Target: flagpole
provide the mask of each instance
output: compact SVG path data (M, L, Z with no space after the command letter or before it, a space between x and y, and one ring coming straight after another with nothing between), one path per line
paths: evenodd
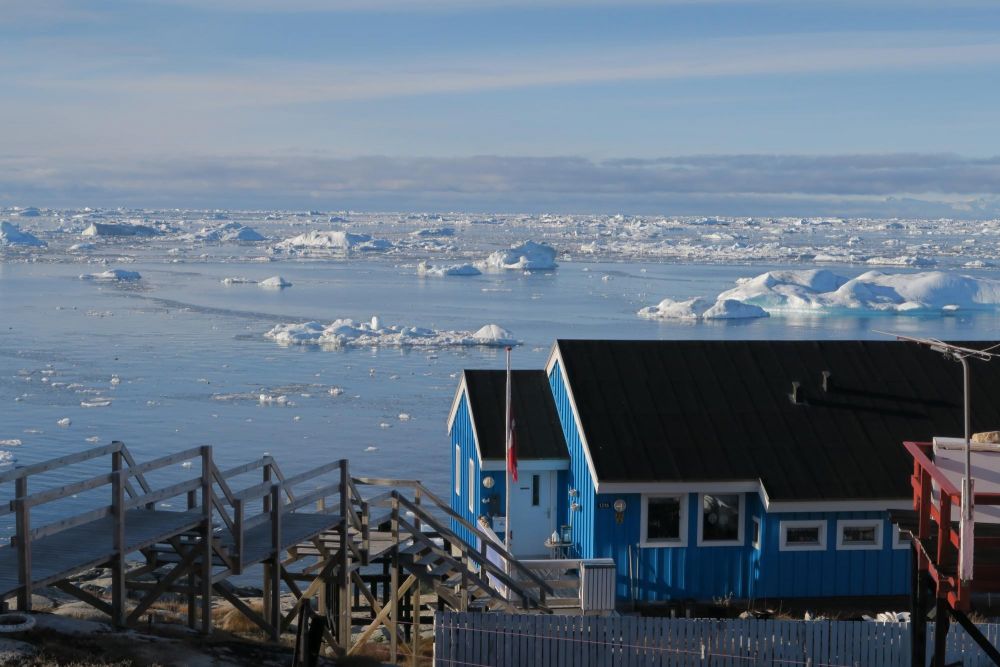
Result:
M511 346L506 346L506 394L505 417L505 472L506 482L505 505L505 531L504 542L505 548L510 554L511 546L511 524L510 507L512 486L511 485L510 457L511 437L511 403L512 399L511 368Z

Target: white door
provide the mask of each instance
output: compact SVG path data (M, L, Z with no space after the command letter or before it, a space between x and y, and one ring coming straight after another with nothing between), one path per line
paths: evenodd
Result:
M555 528L555 493L556 471L532 471L521 469L518 482L512 482L513 489L510 504L512 540L512 553L519 558L541 558L548 557L549 551L544 545L545 540L550 537Z

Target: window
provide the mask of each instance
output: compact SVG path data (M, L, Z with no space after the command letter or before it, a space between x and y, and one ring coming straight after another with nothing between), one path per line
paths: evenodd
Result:
M742 545L744 540L744 531L741 518L743 514L744 494L739 493L727 494L707 494L700 495L699 545L710 546L731 546Z
M640 546L650 547L659 546L671 547L685 545L687 536L687 495L674 495L672 496L643 496L641 506L641 525Z
M779 551L816 551L825 550L827 546L827 522L823 520L789 520L780 522L779 527L780 532Z
M468 464L468 507L471 512L475 513L476 509L475 504L476 480L475 479L475 464L473 459L469 457Z
M540 506L540 475L536 474L533 474L532 477L531 494L532 492L532 506Z
M454 488L456 496L460 497L461 493L461 460L462 456L460 447L457 443L455 446L455 459L454 472L455 476L454 483Z
M837 520L837 550L877 550L882 548L882 520Z
M759 517L756 516L752 517L751 538L751 543L754 549L759 550L761 549L761 521Z
M911 545L911 541L910 534L901 532L898 526L893 526L893 549L908 549Z

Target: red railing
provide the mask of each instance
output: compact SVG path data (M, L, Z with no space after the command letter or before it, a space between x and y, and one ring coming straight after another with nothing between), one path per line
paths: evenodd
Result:
M936 585L937 597L946 598L954 609L968 610L972 589L981 592L1000 591L1000 559L993 559L989 562L973 561L974 581L961 582L958 578L960 535L957 519L961 510L961 492L928 455L933 449L932 443L920 442L905 442L904 446L913 458L914 466L911 484L913 491L913 507L918 516L917 535L920 544L917 553L918 568L929 573ZM982 549L1000 548L1000 537L976 535L973 547L975 553L982 553ZM977 493L973 493L973 507L980 505L1000 505L1000 493ZM936 534L936 551L930 553L931 537ZM936 484L938 498L934 498L933 488Z

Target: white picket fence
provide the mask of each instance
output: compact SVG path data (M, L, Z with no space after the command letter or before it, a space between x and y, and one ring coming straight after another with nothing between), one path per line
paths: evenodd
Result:
M435 617L435 665L439 667L603 667L702 666L910 667L909 625L854 621L815 621L610 617L438 612ZM948 638L948 661L968 666L993 665L961 627L952 624ZM995 645L1000 637L1000 625L986 624L978 626ZM931 653L934 624L928 624L928 657Z

